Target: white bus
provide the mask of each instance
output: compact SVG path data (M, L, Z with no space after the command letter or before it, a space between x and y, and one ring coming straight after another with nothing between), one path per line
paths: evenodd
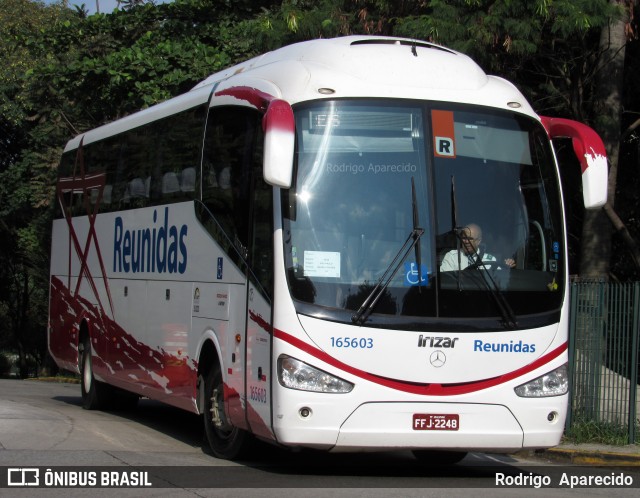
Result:
M569 120L538 117L513 84L486 74L464 54L417 40L353 36L292 44L213 75L185 94L79 136L68 142L61 160L51 257L49 351L60 367L79 373L84 408L108 408L147 397L202 415L207 440L215 456L235 459L253 436L280 445L336 451L410 449L419 458L455 462L471 450L508 452L557 445L562 434L568 399L568 270L561 188L551 137L569 137L582 166L585 207L594 208L605 203L607 168L603 142L590 128ZM458 266L445 272L440 263L449 251L459 251Z

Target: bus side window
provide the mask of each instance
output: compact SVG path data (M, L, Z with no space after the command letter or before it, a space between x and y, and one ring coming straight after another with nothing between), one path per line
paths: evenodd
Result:
M167 197L169 194L173 194L180 191L180 186L177 174L172 171L164 173L162 181L162 191L163 197Z
M128 194L128 179L126 170L127 168L127 162L126 147L122 147L118 156L112 193L116 209L123 209L128 208L129 195Z
M186 192L194 192L195 190L196 176L196 172L194 167L188 167L182 170L180 185L181 191Z
M262 117L257 111L244 107L223 107L211 109L205 136L202 183L203 201L236 250L250 266L250 278L254 278L258 289L267 299L271 299L273 283L272 259L273 255L273 198L272 187L264 182L262 172L263 140ZM212 226L209 230L215 239L218 229ZM183 173L181 188L185 189L185 169ZM217 240L224 248L227 241Z
M243 257L247 256L249 231L250 183L252 164L254 153L254 141L260 114L251 109L240 107L211 108L205 138L203 168L203 201L218 223Z
M73 167L74 167L76 151L74 149L73 151L64 153L61 159L58 171L59 181L64 178L70 178L73 174ZM56 197L55 206L55 218L61 218L71 213L69 204L71 200L71 196L64 192L58 192L59 197Z
M199 106L169 117L157 123L154 140L157 145L156 164L155 170L162 174L156 176L161 182L162 202L178 202L190 200L196 198L196 187L199 171L195 166L200 164L203 128L205 120L205 106Z
M112 200L115 199L114 184L117 173L117 167L119 163L120 137L116 136L100 142L90 145L90 153L89 160L97 165L102 171L106 173L106 184L103 189L102 196L99 207L99 212L109 212L119 207L117 199L112 205Z
M266 295L265 297L271 299L273 290L273 187L265 182L263 178L263 148L264 138L260 120L256 124L256 132L253 138L254 142L252 161L253 179L252 217L251 238L249 256L253 272Z

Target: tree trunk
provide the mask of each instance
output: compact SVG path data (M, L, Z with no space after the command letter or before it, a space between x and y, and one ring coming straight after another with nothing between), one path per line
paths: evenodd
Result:
M603 208L609 219L615 232L621 237L628 250L633 262L638 269L640 269L640 247L637 242L633 237L626 226L608 203Z
M625 16L611 21L608 27L602 30L600 41L602 62L599 74L597 93L596 118L595 127L600 134L607 150L609 166L608 195L608 204L612 209L615 205L615 194L621 130L622 96L626 35L626 26L629 18ZM603 209L592 211L585 211L581 243L580 276L590 278L608 278L611 253L613 228L609 218ZM609 0L613 4L625 4L624 0Z
M19 301L17 313L17 319L15 325L17 329L15 333L18 340L20 378L27 378L29 373L27 353L29 352L25 345L28 345L29 341L26 335L29 329L28 324L29 296L29 277L25 266L21 265L22 271L22 275L20 275L21 283L20 293L16 300Z

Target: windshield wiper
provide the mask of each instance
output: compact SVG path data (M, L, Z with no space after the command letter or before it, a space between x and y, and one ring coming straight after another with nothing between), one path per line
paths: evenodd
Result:
M424 234L424 229L418 226L418 211L414 180L413 176L411 179L412 193L413 228L403 245L393 259L370 293L364 301L356 313L352 315L351 319L354 324L364 324L400 267L407 255L419 242L420 238ZM417 254L418 274L418 279L421 279L420 260ZM418 245L417 251L421 250Z
M419 221L419 213L417 203L417 199L415 187L414 177L411 177L412 201L412 208L413 230L414 232L419 229L420 224ZM424 229L421 234L417 238L414 245L415 251L415 256L417 268L418 276L418 293L421 293L422 280L421 263L421 246L420 237L424 231Z
M473 267L478 269L482 266L482 282L491 295L502 317L505 326L512 329L517 327L517 321L513 311L497 284L490 274L480 254L474 253L471 258L474 260ZM458 291L462 290L460 277L461 267L462 248L464 244L462 240L462 228L458 227L457 220L457 202L455 188L455 178L452 174L450 191L451 203L452 231L456 239L456 243L458 259L458 269L456 273L457 277Z
M451 179L451 189L450 187L451 205L452 231L455 237L456 242L456 246L458 261L458 265L456 274L457 280L458 290L461 290L460 274L461 262L461 246L462 248L460 232L462 229L458 226L457 219L457 202L455 188L455 178L452 174Z

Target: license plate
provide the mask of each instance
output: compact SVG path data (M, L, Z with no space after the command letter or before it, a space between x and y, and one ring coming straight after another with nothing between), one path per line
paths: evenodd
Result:
M430 430L453 431L458 431L460 426L459 419L459 414L413 414L413 430Z

